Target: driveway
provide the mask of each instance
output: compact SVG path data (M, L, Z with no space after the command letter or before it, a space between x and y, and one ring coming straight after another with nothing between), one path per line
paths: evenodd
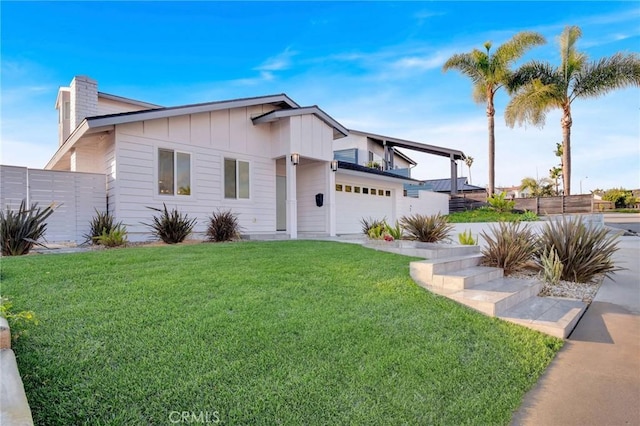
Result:
M603 215L605 224L612 227L626 231L631 231L639 235L640 235L640 213L607 213Z

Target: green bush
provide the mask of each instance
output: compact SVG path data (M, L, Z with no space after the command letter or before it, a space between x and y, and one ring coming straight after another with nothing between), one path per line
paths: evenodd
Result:
M368 237L370 229L377 227L382 227L386 226L386 218L380 219L375 219L370 217L368 218L362 218L360 221L362 229L363 234L367 235Z
M483 261L484 265L499 267L504 269L504 273L508 275L524 268L529 262L533 260L536 252L536 238L532 231L517 222L499 222L497 227L491 226L489 233L483 231L481 234L487 245L482 251L483 257Z
M239 224L237 216L229 210L230 211L222 211L218 210L217 212L213 212L211 218L210 216L206 234L208 241L219 242L231 241L240 237L241 228Z
M638 199L633 195L632 191L622 188L613 188L602 192L602 200L610 201L614 203L616 208L621 208L633 206L638 203Z
M105 227L101 234L92 238L92 240L95 244L102 245L106 247L115 247L122 246L126 245L127 241L127 234L126 227L121 224L116 225L118 226L112 227L108 232Z
M562 219L546 222L539 240L538 259L542 258L545 253L555 250L563 266L561 278L564 280L585 283L592 281L598 275L608 276L613 272L617 270L612 259L613 254L618 250L618 238L619 234L609 235L605 228L593 226L587 226L580 217L576 219L568 219L564 216Z
M471 230L466 230L463 232L458 234L458 239L461 245L475 245L478 243L477 242L474 238L471 232Z
M95 244L101 244L99 241L104 234L108 235L112 234L112 230L122 228L125 226L120 222L116 223L112 214L95 210L96 214L90 221L90 228L88 233L83 235L87 242L91 242Z
M448 223L447 217L439 214L430 216L415 214L416 215L402 217L400 221L401 226L405 229L410 238L423 242L436 242L448 239L453 226Z
M512 211L515 206L515 201L506 199L505 193L496 194L488 198L487 201L491 207L497 212L504 213Z
M531 221L538 221L539 219L538 215L534 212L527 210L525 210L520 216L518 220L527 222Z
M142 223L151 228L153 234L167 244L174 244L182 242L191 232L195 224L197 219L189 219L187 214L182 214L175 207L170 213L163 202L163 209L151 207L146 207L152 210L159 212L160 216L154 216L151 224Z
M22 200L17 212L12 210L8 207L5 211L0 210L0 237L1 251L3 256L15 256L28 254L34 245L44 246L38 241L44 236L47 226L46 220L54 211L52 205L42 209L37 207L37 203L32 204L30 208L26 208L26 200Z

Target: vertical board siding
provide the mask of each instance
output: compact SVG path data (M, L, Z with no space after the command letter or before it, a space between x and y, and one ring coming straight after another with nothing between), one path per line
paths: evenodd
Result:
M296 177L297 175L297 188L298 232L314 232L325 233L329 231L326 228L328 212L328 192L326 171L330 170L328 163L315 163L297 166ZM319 193L324 194L324 202L322 207L317 207L315 197Z
M30 169L7 166L0 166L2 202L4 209L8 206L13 209L18 209L21 199L28 199L30 204L35 203L42 208L53 205L56 211L47 219L47 229L44 237L48 243L69 242L81 243L85 240L84 234L88 233L91 218L95 215L95 210L106 211L106 179L104 174L84 173Z

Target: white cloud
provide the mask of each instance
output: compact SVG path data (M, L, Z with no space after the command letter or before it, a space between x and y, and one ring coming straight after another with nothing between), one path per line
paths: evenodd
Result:
M288 48L282 52L265 60L262 64L255 68L255 70L262 71L278 71L285 70L291 68L292 64L292 58L299 53Z

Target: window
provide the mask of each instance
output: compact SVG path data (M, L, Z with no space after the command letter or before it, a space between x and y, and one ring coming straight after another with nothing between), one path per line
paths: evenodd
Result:
M183 195L187 196L191 194L190 180L191 154L165 149L158 149L158 193L161 195Z
M371 195L375 195L374 196L376 195L376 190L375 188L371 188Z
M345 192L352 192L352 186L348 185L346 185L345 188Z
M379 196L383 196L384 194L384 190L380 189L378 189L378 194Z
M234 199L250 199L250 181L249 162L233 159L224 158L224 186L225 198Z
M385 192L385 196L389 197L391 196L391 192L390 190L386 190Z
M342 184L336 184L336 191L340 192L344 189L343 188Z
M365 187L362 188L362 192L363 194L367 194L369 193L369 189Z
M359 186L355 186L354 189L354 193L360 193L361 188Z
M65 101L63 105L63 119L65 120L69 120L70 118L70 103L69 101Z

